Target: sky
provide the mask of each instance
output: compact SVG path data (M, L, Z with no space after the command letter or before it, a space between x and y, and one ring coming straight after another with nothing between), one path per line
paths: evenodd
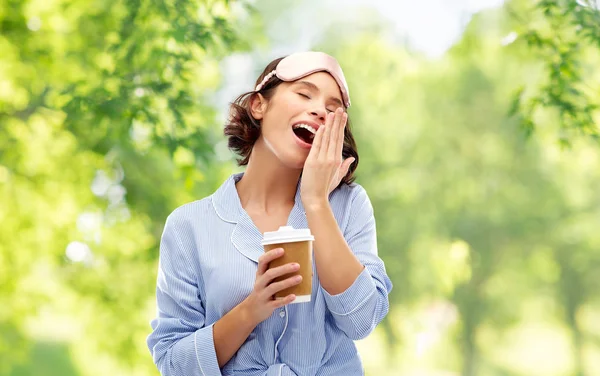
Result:
M221 110L223 122L230 101L243 92L250 90L257 76L265 63L277 57L297 51L308 50L316 43L324 30L331 25L331 18L343 18L344 14L359 13L368 17L368 12L362 11L367 8L373 9L392 25L396 37L407 42L415 50L433 59L442 56L461 36L472 15L482 10L501 6L505 0L305 0L301 2L294 2L294 11L290 12L286 2L278 0L259 0L260 7L270 13L269 17L265 17L265 27L270 43L267 52L263 51L247 54L235 54L225 59L221 65L224 78L222 89L214 96L215 106Z
M463 30L473 14L484 9L501 6L505 0L377 0L335 0L336 3L345 4L370 5L379 11L384 17L389 19L395 26L396 32L400 35L406 35L413 48L431 57L439 57L460 38Z

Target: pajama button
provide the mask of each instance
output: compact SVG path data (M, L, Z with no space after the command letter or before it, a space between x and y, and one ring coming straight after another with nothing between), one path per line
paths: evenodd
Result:
M282 318L286 317L285 316L285 312L283 309L281 312L280 310L279 316Z

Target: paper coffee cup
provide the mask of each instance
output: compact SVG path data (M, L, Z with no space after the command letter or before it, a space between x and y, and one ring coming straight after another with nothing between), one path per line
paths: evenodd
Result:
M283 280L295 275L302 275L302 280L299 284L280 291L275 294L275 299L280 299L285 297L290 294L295 294L296 298L292 303L310 302L312 290L312 247L314 239L309 229L296 229L290 226L282 226L276 231L264 233L262 244L266 252L276 248L283 248L285 252L282 256L269 263L268 269L295 262L299 264L300 268L297 272L284 275L274 279L271 283Z

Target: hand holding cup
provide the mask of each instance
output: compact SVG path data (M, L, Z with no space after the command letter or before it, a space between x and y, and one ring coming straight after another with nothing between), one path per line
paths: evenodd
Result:
M276 260L280 259L285 253L284 248L273 248L261 256L258 261L258 268L256 274L256 279L252 293L247 297L244 303L247 312L253 322L259 323L270 317L274 310L292 302L297 298L294 294L287 294L279 300L273 298L282 291L297 285L302 282L302 277L298 275L292 275L291 277L281 278L298 271L300 267L297 263L286 263L276 267L269 268L269 264Z

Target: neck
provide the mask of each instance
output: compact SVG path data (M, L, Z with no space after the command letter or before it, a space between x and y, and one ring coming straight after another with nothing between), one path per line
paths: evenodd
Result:
M294 204L297 186L301 173L301 169L293 169L283 165L264 144L262 138L259 138L254 146L246 169L243 176L236 185L241 204L244 209L249 212L258 212L268 214L277 212Z

